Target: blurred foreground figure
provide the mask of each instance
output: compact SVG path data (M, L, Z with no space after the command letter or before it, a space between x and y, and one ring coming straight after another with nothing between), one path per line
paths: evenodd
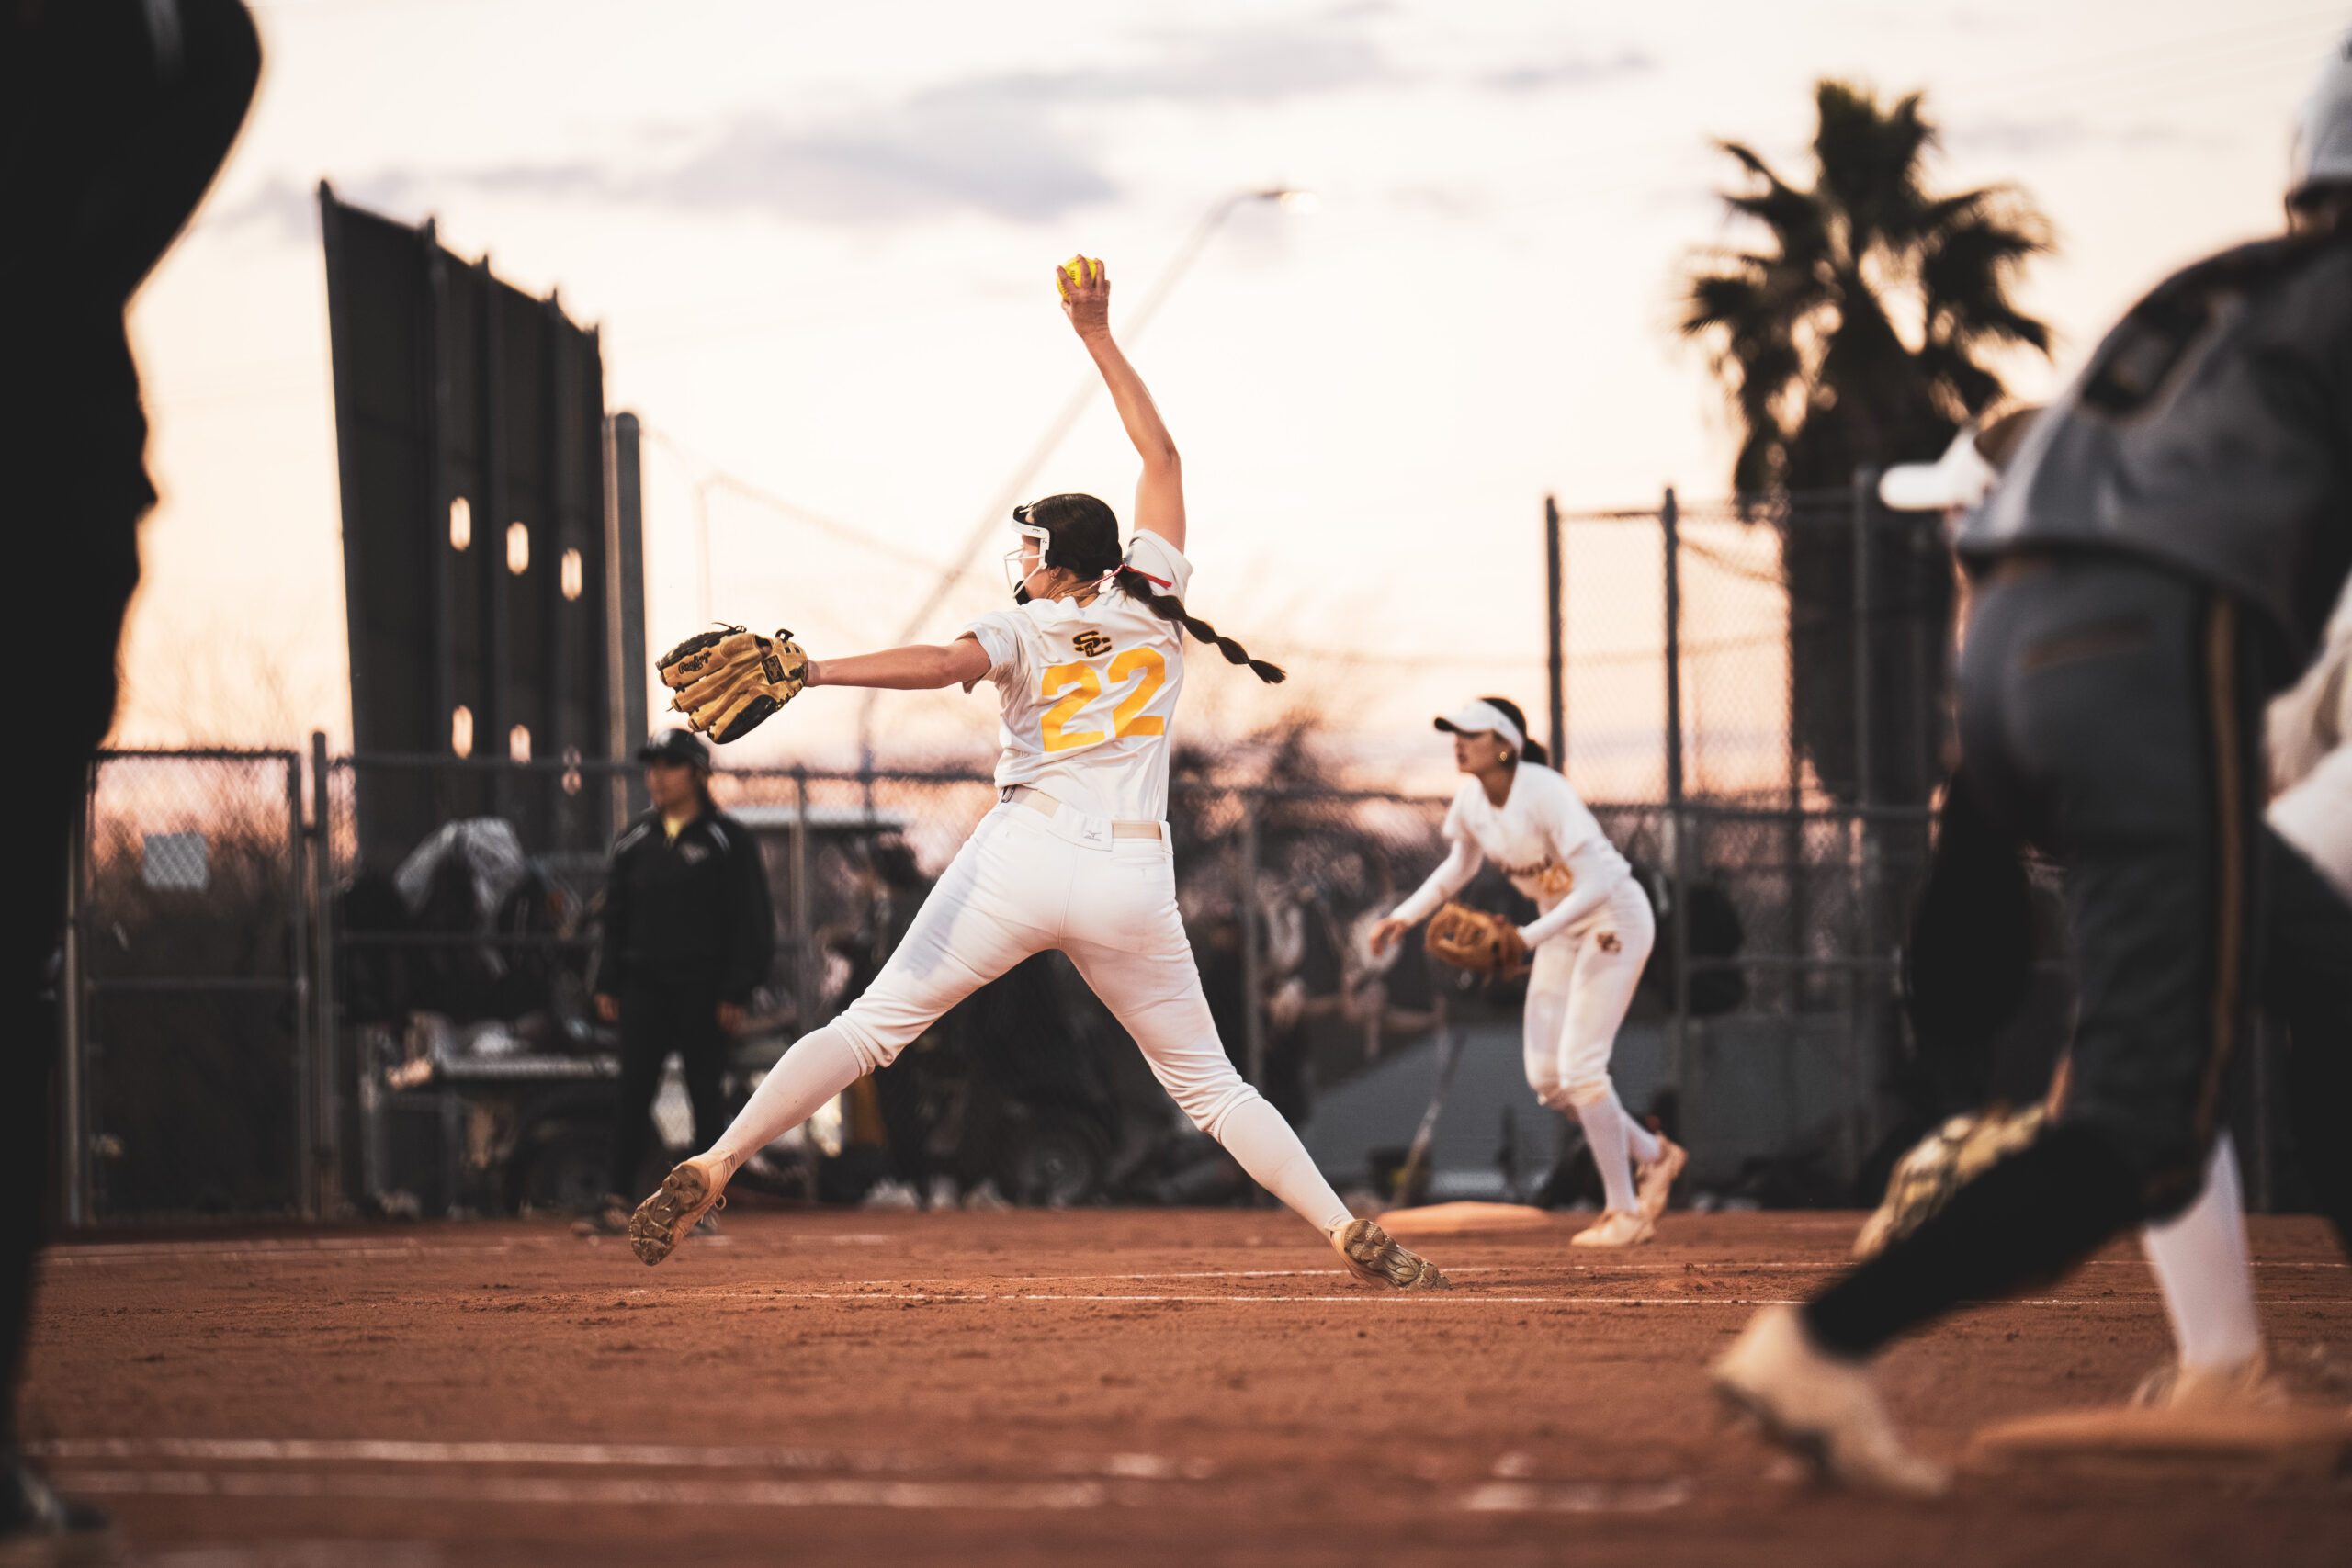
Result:
M26 632L39 626L52 739L20 756L30 816L9 873L5 1025L0 1028L0 1557L15 1562L104 1560L111 1537L103 1517L59 1499L17 1454L13 1405L49 1177L49 1078L58 1040L51 992L68 847L90 758L110 725L116 699L115 652L125 608L138 576L137 524L156 498L144 471L145 424L122 314L131 296L187 220L235 140L259 76L260 46L238 0L8 0L0 14L0 205L8 231L0 261L0 468L7 477L8 538L29 558L9 575L9 621Z
M2257 998L2290 1025L2295 1103L2323 1203L2341 1235L2352 1235L2352 1150L2340 1134L2352 1103L2352 903L2264 820L2264 705L2307 667L2352 563L2352 44L2330 65L2301 128L2288 197L2292 233L2212 256L2162 284L2106 338L2076 382L2031 428L1998 491L1965 522L1957 546L1973 576L1972 608L1959 670L1961 779L1995 828L2061 862L2082 998L2066 1079L2042 1111L2012 1118L1958 1168L1957 1179L1892 1228L1883 1249L1804 1304L1760 1313L1713 1371L1722 1396L1839 1480L1888 1491L1934 1495L1946 1477L1904 1449L1880 1403L1866 1363L1894 1337L1970 1300L1992 1299L2062 1273L2127 1226L2177 1216L2199 1196L2213 1145L2226 1063Z

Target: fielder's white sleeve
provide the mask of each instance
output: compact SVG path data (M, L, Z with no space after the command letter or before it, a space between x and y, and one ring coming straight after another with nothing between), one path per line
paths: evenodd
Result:
M1613 851L1604 837L1590 838L1563 857L1576 881L1569 896L1520 931L1522 940L1531 949L1554 937L1599 908L1612 894L1620 877Z

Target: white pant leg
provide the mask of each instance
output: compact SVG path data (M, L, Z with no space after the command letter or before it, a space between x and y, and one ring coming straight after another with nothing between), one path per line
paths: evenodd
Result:
M1195 1125L1217 1138L1259 1184L1318 1229L1327 1232L1351 1216L1284 1119L1237 1072L1219 1038L1204 993L1175 898L1172 856L1164 840L1119 840L1107 852L1081 851L1060 946L1105 1005L1135 1040L1159 1082Z
M1575 942L1563 934L1542 944L1533 951L1522 1017L1523 1066L1527 1081L1539 1103L1560 1112L1573 1111L1560 1076L1563 1056L1562 1044L1568 1013L1577 949Z
M1109 852L1077 850L1090 861L1072 880L1069 914L1058 942L1091 988L1136 1042L1161 1084L1196 1126L1214 1136L1235 1106L1257 1093L1238 1073L1219 1041L1176 902L1172 854L1165 840L1117 840Z
M1609 920L1581 933L1576 942L1566 1021L1559 1038L1557 1077L1567 1103L1579 1106L1600 1101L1611 1094L1608 1072L1616 1035L1632 1001L1655 939L1655 919L1645 895L1628 876L1608 901Z
M1069 897L1072 855L1091 853L1053 836L1035 815L1019 807L1001 807L983 819L924 901L904 938L868 988L828 1026L847 1040L868 1071L888 1065L912 1041L957 1003L1025 958L1052 945Z

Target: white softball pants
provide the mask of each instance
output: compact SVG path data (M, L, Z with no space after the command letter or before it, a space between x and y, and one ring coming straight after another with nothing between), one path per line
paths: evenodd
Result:
M797 1042L714 1150L743 1155L778 1137L863 1074L891 1063L902 1049L962 998L1040 951L1060 949L1136 1043L1160 1083L1195 1125L1218 1139L1253 1178L1313 1224L1327 1231L1350 1216L1286 1122L1234 1070L1216 1032L1178 910L1170 845L1164 838L1112 838L1104 821L1064 808L1051 819L1023 805L1001 805L984 818L922 905L906 936L867 990L830 1024Z
M1534 949L1524 1010L1524 1054L1527 1079L1541 1103L1564 1112L1610 1094L1609 1070L1615 1037L1628 1010L1655 940L1655 917L1638 884L1625 877L1585 930L1555 937Z
M1655 1160L1659 1149L1654 1137L1624 1111L1608 1074L1614 1043L1656 939L1655 918L1647 898L1632 877L1625 877L1583 929L1545 941L1534 950L1523 1014L1523 1052L1527 1079L1541 1104L1577 1116L1592 1148L1611 1210L1632 1210L1636 1203L1630 1160Z

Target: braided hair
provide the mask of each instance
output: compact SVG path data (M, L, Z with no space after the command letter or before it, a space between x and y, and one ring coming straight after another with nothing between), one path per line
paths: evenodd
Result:
M1246 666L1264 682L1280 683L1287 678L1283 667L1250 656L1243 645L1187 611L1178 596L1159 592L1153 580L1125 563L1115 516L1109 506L1098 498L1081 493L1062 493L1014 508L1015 521L1046 531L1051 539L1040 564L1069 569L1082 578L1110 576L1110 584L1198 640L1216 646L1230 663Z

